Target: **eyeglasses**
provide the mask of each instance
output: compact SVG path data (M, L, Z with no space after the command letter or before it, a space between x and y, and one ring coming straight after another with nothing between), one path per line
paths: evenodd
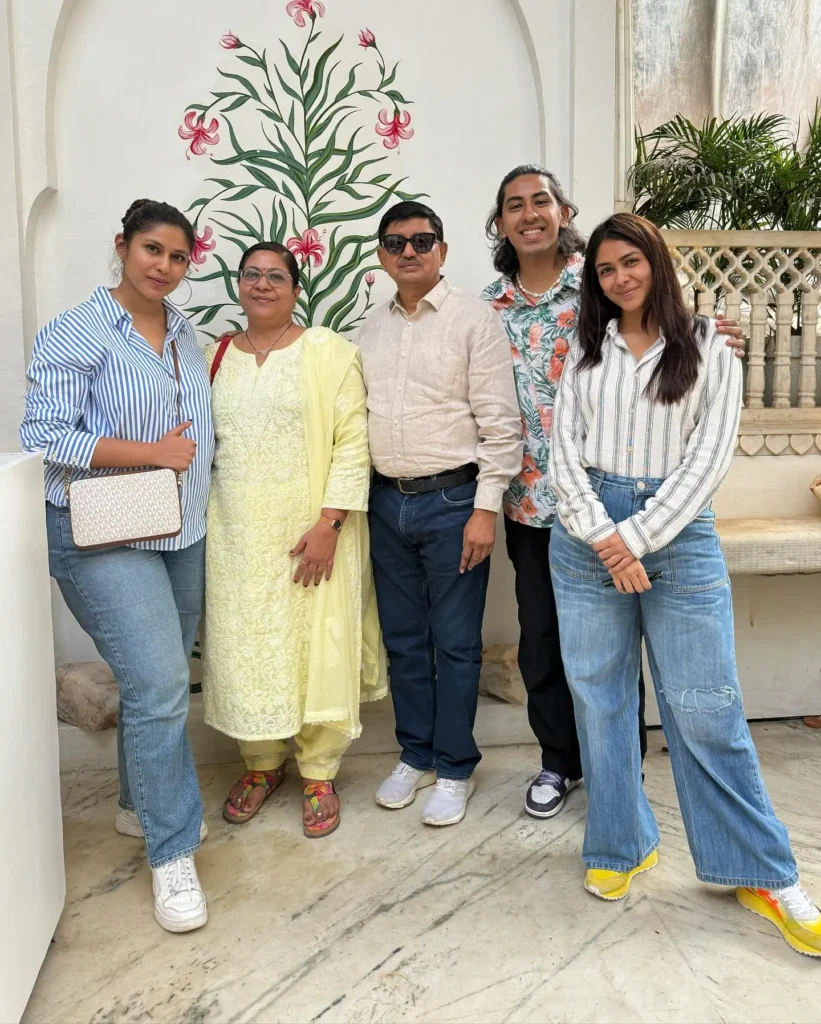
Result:
M270 286L274 288L281 288L287 285L292 285L292 279L281 271L274 269L263 272L253 267L242 270L239 275L240 280L250 286L256 285L264 276Z
M387 252L392 255L399 255L404 252L406 246L409 241L416 254L425 254L430 252L438 240L434 232L414 233L410 238L397 234L387 234L382 239L382 245Z

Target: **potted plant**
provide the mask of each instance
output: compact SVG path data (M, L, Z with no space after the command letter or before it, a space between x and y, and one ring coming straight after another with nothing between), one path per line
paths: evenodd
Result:
M680 114L646 134L636 133L636 161L628 174L634 198L634 211L661 227L688 230L758 230L809 231L821 229L821 106L817 105L804 130L783 116L767 114L706 119L699 128Z

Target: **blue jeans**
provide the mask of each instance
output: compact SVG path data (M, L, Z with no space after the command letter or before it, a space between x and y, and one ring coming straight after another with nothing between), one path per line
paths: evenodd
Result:
M379 616L390 665L390 684L396 719L396 737L402 749L402 761L425 772L435 768L440 778L469 779L481 756L473 738L482 650L481 628L489 574L489 558L464 575L459 572L465 526L472 513L477 483L473 481L452 488L418 495L406 495L380 484L371 489L369 518L371 551Z
M658 827L641 785L641 762L636 727L641 636L643 631L684 825L699 880L723 885L780 888L796 883L797 871L786 828L775 815L762 779L758 759L744 715L736 670L730 585L711 510L707 508L666 547L641 559L646 572L664 574L642 595L625 595L602 585L610 576L591 547L575 539L557 522L550 545L550 562L558 608L563 659L573 696L589 808L582 856L587 867L627 872L641 863L659 843ZM590 470L591 483L616 524L640 511L664 480L627 478Z
M50 571L77 622L92 638L102 658L108 663L119 685L118 753L121 807L136 810L145 834L148 862L153 868L198 849L202 802L187 730L189 691L188 657L192 651L202 609L204 590L204 539L182 550L162 552L125 547L82 551L73 545L68 512L47 503L47 519Z

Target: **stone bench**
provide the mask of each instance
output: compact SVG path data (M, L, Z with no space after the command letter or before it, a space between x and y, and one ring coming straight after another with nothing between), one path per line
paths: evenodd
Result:
M778 575L821 573L821 518L736 518L718 519L716 525L730 574L735 575Z
M716 526L731 575L774 575L807 574L821 572L821 518L804 517L792 519L770 518L735 518L717 519ZM480 692L511 703L526 704L526 693L517 664L517 645L503 644L485 648Z

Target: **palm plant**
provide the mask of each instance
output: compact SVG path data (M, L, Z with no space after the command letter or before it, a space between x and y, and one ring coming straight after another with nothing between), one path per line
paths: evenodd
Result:
M821 228L821 106L817 104L814 112L807 120L805 132L781 115L763 114L706 119L699 128L680 114L646 134L636 133L636 161L629 173L636 212L661 227L691 230L816 230Z

